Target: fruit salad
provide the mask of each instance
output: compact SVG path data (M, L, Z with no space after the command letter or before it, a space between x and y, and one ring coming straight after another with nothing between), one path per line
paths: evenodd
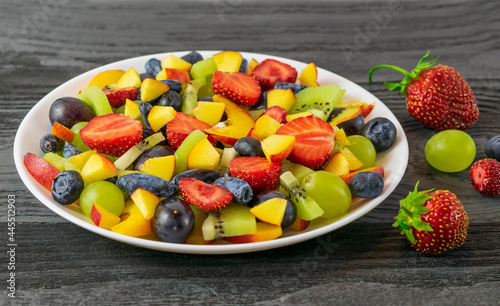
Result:
M238 51L223 51L206 58L194 51L180 57L169 55L162 59L151 58L144 63L145 73L140 73L134 69L104 71L94 76L86 88L81 88L76 97L61 97L52 103L48 116L53 129L40 138L40 152L27 152L23 162L31 176L51 193L56 203L77 208L96 226L127 236L152 238L171 243L210 244L220 240L229 243L246 243L278 239L286 231L306 231L312 220L340 218L344 215L358 198L375 198L384 191L384 167L375 164L377 153L390 150L397 137L396 126L387 118L366 119L376 104L359 101L342 102L345 90L334 84L319 84L317 66L312 62L300 72L290 65L274 59L257 60L244 58Z

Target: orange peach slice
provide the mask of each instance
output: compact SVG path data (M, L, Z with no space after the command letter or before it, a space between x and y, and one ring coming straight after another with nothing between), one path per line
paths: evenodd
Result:
M247 243L265 241L276 239L282 235L282 231L281 227L262 222L257 222L257 229L254 234L250 234L237 236L227 237L221 238L224 240L234 244L243 243Z
M160 200L157 196L150 192L142 188L138 188L129 196L134 202L137 206L145 219L149 220L154 216L156 208Z
M243 58L241 54L239 52L231 51L224 51L213 55L213 58L216 64L217 68L218 71L229 72L238 72Z
M340 129L336 126L334 126L335 134L335 140L340 146L342 149L345 145L349 145L351 144L349 140L348 141L347 136L345 133L344 129Z
M276 133L277 131L281 126L281 124L277 121L271 117L265 114L264 114L256 120L254 129L251 131L251 135L250 136L256 139L261 140L265 139L267 137Z
M120 89L128 87L134 87L139 88L141 85L141 79L138 72L133 68L131 68L125 72L120 78L116 84L117 89Z
M162 106L154 105L148 115L148 121L150 125L154 132L158 131L169 122L175 118L176 114L177 113L173 107L169 106Z
M171 68L166 68L164 69L163 69L157 74L156 79L158 81L170 79L171 80L176 80L180 82L183 86L184 89L186 85L187 84L192 81L188 72L183 70Z
M187 160L188 170L197 169L203 169L214 170L217 166L219 162L220 158L220 154L213 146L207 138L204 138L197 143L191 150L188 156Z
M199 101L196 107L192 111L192 115L199 120L204 122L212 126L216 125L221 119L225 109L225 104L220 102L213 102Z
M82 170L81 174L83 179L93 181L104 180L113 177L117 175L117 169L114 163L106 157L100 154L95 154L91 155L85 164Z
M187 72L191 69L192 64L172 54L167 56L161 61L161 65L163 69L168 68L183 70Z
M259 62L252 58L252 59L249 64L248 67L247 74L250 75L251 75L251 74L253 70L259 63Z
M291 89L273 89L268 93L267 100L267 107L269 108L275 105L277 105L283 108L288 112L296 100L296 96L295 95Z
M108 85L115 84L116 84L121 77L125 74L125 70L108 70L97 74L89 83L87 87L96 86L100 88L102 88Z
M351 172L356 171L362 168L364 164L346 147L345 147L341 149L340 153L342 153L349 163L349 168Z
M287 203L287 199L277 198L273 198L251 208L250 211L255 217L262 221L276 226L280 226L284 216Z
M313 112L309 111L306 111L295 114L287 115L286 118L287 122L291 122L291 121L300 117L314 116Z
M267 137L261 141L262 148L264 153L266 157L271 163L280 162L287 158L293 149L295 144L295 137L288 135L278 135L274 134Z
M148 78L143 81L141 87L141 100L146 102L151 101L157 98L164 93L169 90L169 86L159 81L154 79Z
M125 115L137 120L141 119L142 117L141 113L140 112L139 105L131 100L130 99L126 99L124 114Z
M145 161L143 165L139 167L139 170L144 173L156 176L169 181L172 177L175 169L176 160L174 155L168 155L170 156L165 156L150 158Z
M128 200L125 204L124 210L120 216L121 222L111 228L111 231L121 234L129 236L136 237L147 235L152 233L151 224L150 220L144 218L144 217L138 206L131 200Z
M339 152L334 154L326 166L324 170L332 173L335 174L341 178L345 181L346 181L348 176L349 176L350 171L349 162L345 156Z
M72 156L69 158L68 159L69 162L80 169L83 169L88 160L92 155L97 153L97 151L95 150L89 150L91 151L86 151L81 153L77 155Z
M315 87L319 86L317 79L318 74L316 65L314 63L310 63L309 65L304 68L298 78L300 84L305 85L311 87Z
M121 222L121 221L120 217L112 213L105 209L101 206L95 203L94 203L91 209L90 215L90 219L92 220L94 224L100 227L105 229L109 229Z
M353 118L354 118L362 113L361 112L360 107L347 107L349 108L345 108L345 110L341 111L341 113L332 119L329 123L333 126L335 126L342 122L344 122Z
M62 125L57 122L55 122L52 129L51 133L55 136L69 143L72 143L74 139L75 135L75 133L66 127Z

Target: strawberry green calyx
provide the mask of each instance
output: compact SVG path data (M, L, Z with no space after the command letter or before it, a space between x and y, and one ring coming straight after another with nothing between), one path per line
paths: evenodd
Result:
M395 218L396 221L393 225L393 227L399 227L402 235L406 235L409 240L416 245L416 240L412 232L412 228L423 231L433 231L432 227L427 223L421 220L421 216L430 210L424 206L427 201L435 198L427 194L433 190L433 189L418 192L418 186L419 182L418 181L413 192L409 192L409 195L404 199L400 201L400 206L401 208L398 214Z
M380 65L373 68L369 71L368 79L371 84L372 80L372 76L373 72L379 69L384 68L392 69L401 72L407 76L399 83L389 82L384 82L387 89L391 91L398 90L400 94L405 94L407 86L415 79L417 78L420 72L433 66L439 57L438 57L433 60L429 62L423 62L431 55L429 50L420 60L415 69L410 73L403 69L399 67L391 65Z

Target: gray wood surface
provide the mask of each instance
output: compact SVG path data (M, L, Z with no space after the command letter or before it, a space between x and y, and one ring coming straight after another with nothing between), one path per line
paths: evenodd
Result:
M0 304L25 304L48 305L73 303L86 304L172 303L179 304L253 304L424 305L497 305L500 298L500 198L484 198L471 187L467 170L452 175L431 169L424 157L424 144L436 132L422 126L407 113L404 97L385 89L382 80L399 80L400 74L387 71L377 72L374 85L367 82L367 71L375 65L388 63L411 69L427 50L440 57L440 62L456 68L467 80L475 93L480 111L479 121L467 131L477 143L477 160L485 157L484 148L486 140L500 133L500 2L496 1L252 1L230 0L193 1L136 1L0 0L0 199L0 223L7 243L7 195L15 194L17 211L16 246L16 300L10 299L4 283ZM60 84L90 69L115 61L140 55L181 50L219 50L223 49L265 53L316 64L356 82L382 100L399 119L409 140L410 154L406 174L395 192L373 211L360 219L334 232L300 244L256 253L219 256L186 255L148 250L116 242L86 231L57 216L32 196L22 183L13 164L12 147L16 130L26 113L45 95ZM449 189L458 195L470 217L470 229L467 240L462 247L439 256L423 256L414 251L396 229L391 227L400 199L404 198L418 180L423 188ZM2 261L1 275L8 280L6 255Z

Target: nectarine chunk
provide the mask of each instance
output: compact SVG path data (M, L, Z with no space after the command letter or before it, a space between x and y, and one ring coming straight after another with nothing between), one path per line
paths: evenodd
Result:
M214 147L206 137L197 143L191 150L189 154L187 159L188 169L203 169L214 170L217 166L219 162L220 158L220 154Z
M137 206L141 212L144 218L148 220L154 216L156 208L160 200L157 196L150 192L142 188L138 188L129 196L134 202Z
M51 189L52 182L56 176L61 172L48 162L36 155L32 153L27 153L24 157L23 161L28 171L36 181L42 185L45 188L50 191Z
M104 180L113 177L117 175L117 169L114 163L106 157L100 154L95 154L91 155L85 164L82 170L81 174L83 179L93 181Z
M316 65L314 63L310 63L309 65L304 68L298 78L300 84L305 85L311 87L315 87L319 86L317 79L318 74Z
M345 181L346 181L348 176L349 176L350 171L350 167L349 162L345 156L339 152L334 154L326 166L324 170L332 173L335 174L341 178Z
M208 124L212 126L216 125L221 119L225 109L225 104L221 102L212 102L198 101L196 107L191 111L195 118Z
M163 69L168 68L170 68L182 70L189 72L191 68L192 64L172 54L167 56L161 61L161 65Z
M148 78L143 81L141 87L141 100L146 102L151 101L157 98L164 93L169 90L169 86L165 84L164 83L154 79Z
M144 173L156 176L169 181L172 177L175 169L176 161L175 155L170 155L168 156L156 157L147 159L142 166L139 167L139 170Z
M102 88L108 85L115 84L116 84L121 77L125 74L125 70L109 70L98 73L91 81L90 81L87 87L98 86L96 87Z
M269 116L265 114L264 114L256 120L254 129L251 132L251 137L256 138L254 139L262 140L271 135L275 134L277 131L281 126L281 124L276 120Z
M287 158L293 149L295 144L295 137L288 135L278 135L274 134L269 136L262 141L261 142L263 151L266 157L271 163L280 162Z
M114 226L121 222L121 221L120 217L112 213L105 209L101 206L95 203L94 203L91 209L90 218L94 223L96 225L100 227L105 229L109 229Z
M273 198L251 208L250 211L255 217L262 221L276 226L280 226L284 216L287 203L287 199L277 198Z
M158 131L169 122L175 118L176 113L177 113L173 107L169 106L161 106L155 105L151 110L148 115L148 121L150 125L154 132Z
M295 95L291 89L273 89L268 93L267 100L267 107L269 108L276 105L281 107L283 108L288 112L296 100L296 96Z

